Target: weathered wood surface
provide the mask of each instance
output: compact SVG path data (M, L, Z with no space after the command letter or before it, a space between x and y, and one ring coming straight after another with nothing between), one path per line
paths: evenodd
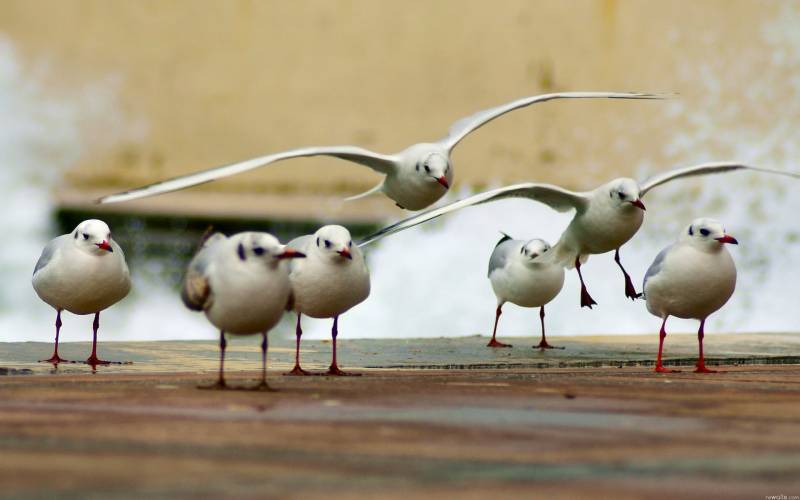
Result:
M0 344L0 367L35 370L35 375L0 376L0 495L19 497L239 497L275 496L314 497L461 497L638 498L647 497L764 498L768 495L800 495L800 365L725 365L723 374L699 375L686 371L665 376L635 363L652 358L654 338L610 337L589 339L551 339L568 349L543 354L529 348L533 339L515 339L519 347L501 352L482 348L487 339L342 341L343 366L364 374L360 378L283 377L278 370L288 368L291 357L288 341L276 342L270 382L279 392L198 391L197 382L212 380L216 359L214 344L209 342L105 343L100 350L103 357L133 359L134 364L91 372L83 365L63 365L54 377L33 360L50 354L45 344ZM707 336L709 355L722 364L756 360L793 362L798 351L798 335ZM239 386L255 382L258 353L253 339L233 344L230 380ZM694 349L693 337L673 335L667 348L671 359L689 359ZM328 345L310 341L304 354L310 368L320 369L327 363ZM62 355L84 357L87 345L67 344ZM441 369L445 363L476 367L487 360L499 368ZM605 360L600 367L576 367L593 359ZM400 365L430 369L365 368Z

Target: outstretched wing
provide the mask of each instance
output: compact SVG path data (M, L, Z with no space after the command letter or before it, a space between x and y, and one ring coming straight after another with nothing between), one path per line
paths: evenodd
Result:
M446 138L441 141L450 149L456 146L465 136L489 122L511 111L538 103L558 99L581 99L600 98L623 99L664 99L668 97L663 95L644 93L612 92L561 92L526 97L496 107L480 111L470 116L459 120L452 125Z
M647 192L655 187L676 179L687 177L723 173L738 170L750 170L765 173L782 175L800 179L800 174L796 173L746 165L742 163L734 162L718 162L716 163L707 163L666 172L655 176L642 183L640 187L640 196L644 196Z
M383 155L361 148L353 146L333 146L329 147L312 147L296 149L251 159L182 176L98 199L98 203L113 203L127 201L183 189L202 184L262 167L281 160L303 157L322 156L332 156L367 166L380 173L387 174L396 169L397 159L390 155Z
M532 183L523 183L484 192L447 205L429 210L386 227L365 238L359 245L361 247L389 235L409 228L462 208L508 198L526 198L543 203L560 212L565 212L571 209L581 212L585 210L590 200L589 195L570 191L553 185Z

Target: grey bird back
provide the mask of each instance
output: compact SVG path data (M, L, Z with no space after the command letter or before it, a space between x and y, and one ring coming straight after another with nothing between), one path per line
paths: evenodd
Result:
M190 310L201 311L208 307L212 298L212 292L206 274L207 269L214 255L219 249L221 243L226 240L226 237L220 233L215 233L206 239L203 243L200 249L188 265L181 292L181 298L184 303Z
M520 240L515 240L503 233L503 238L500 239L496 245L490 257L487 276L490 276L494 270L505 267L509 255L514 251L518 251L519 245L524 243Z
M59 241L64 236L60 236L52 240L45 246L40 257L37 262L34 269L33 274L34 275L40 270L44 268L52 259L54 255Z
M643 293L649 278L658 274L662 268L664 259L666 255L673 246L671 245L661 250L657 256L646 272L643 280L642 293Z

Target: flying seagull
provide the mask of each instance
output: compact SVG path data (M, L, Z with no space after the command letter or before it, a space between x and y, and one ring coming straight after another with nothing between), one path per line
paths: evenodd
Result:
M622 271L625 281L625 296L632 299L639 297L628 274L621 263L619 248L634 236L643 222L645 206L641 199L652 189L671 181L687 177L745 170L781 175L800 179L800 174L751 166L737 162L718 162L697 165L665 172L640 183L631 178L618 178L587 192L574 192L554 185L535 183L523 183L483 192L438 208L431 209L388 226L367 237L359 246L363 246L389 235L409 228L462 208L508 198L523 198L541 202L560 212L575 210L575 215L553 249L556 258L564 267L577 269L581 284L581 306L591 307L596 304L588 292L581 273L581 267L591 255L615 251L614 259Z
M655 372L672 372L662 366L662 354L666 322L669 316L700 320L700 326L698 332L699 354L695 372L706 373L715 371L705 367L703 349L704 325L708 316L718 310L727 302L734 292L737 274L734 262L724 244L738 244L736 239L727 234L721 223L713 219L701 218L693 221L691 225L683 231L677 242L661 251L657 256L645 275L643 287L648 311L662 319Z
M615 92L564 92L527 97L475 113L454 123L447 136L435 142L415 144L396 154L381 154L356 146L328 146L299 148L251 159L182 176L101 198L98 203L116 203L183 189L255 169L286 159L317 156L331 156L364 165L386 177L372 189L347 199L352 200L382 191L400 207L409 210L421 210L436 202L446 193L453 181L454 174L451 157L452 149L469 134L489 122L509 112L538 103L559 99L584 99L599 98L622 99L663 99L667 97L658 94Z

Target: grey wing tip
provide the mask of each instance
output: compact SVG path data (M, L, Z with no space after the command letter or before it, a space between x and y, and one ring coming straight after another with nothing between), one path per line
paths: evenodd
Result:
M502 235L501 239L497 242L494 248L496 248L501 244L506 241L513 239L513 238L504 232L500 231L501 235Z

